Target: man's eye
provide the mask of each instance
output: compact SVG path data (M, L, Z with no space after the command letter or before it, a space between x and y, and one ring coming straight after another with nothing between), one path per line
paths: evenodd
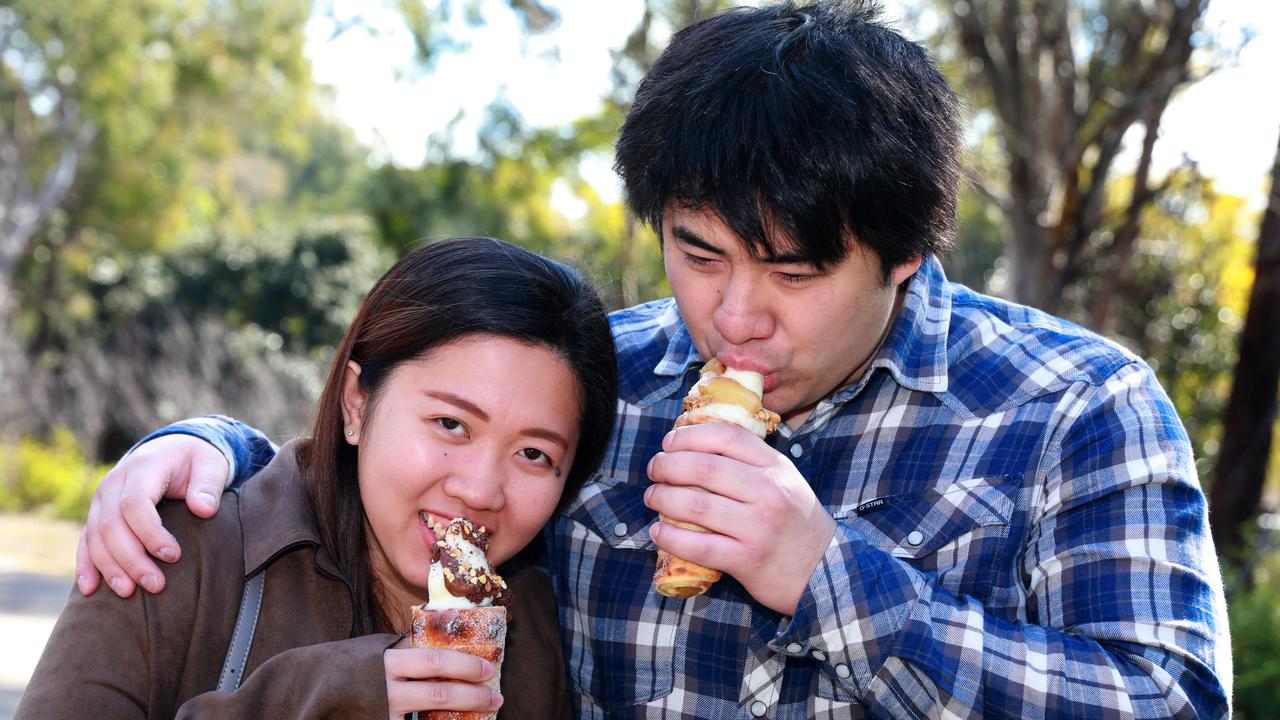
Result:
M712 259L700 256L685 253L685 257L686 261L690 266L695 268L708 266L713 262Z
M462 435L466 435L466 428L461 421L451 417L444 416L435 418L435 422L448 432L452 434Z
M784 282L784 283L792 285L802 285L812 281L817 276L810 274L779 273L779 275Z

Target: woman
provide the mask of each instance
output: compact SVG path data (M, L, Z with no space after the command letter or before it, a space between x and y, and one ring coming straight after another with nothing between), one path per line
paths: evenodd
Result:
M520 555L555 509L574 495L601 457L612 424L617 380L612 340L599 298L577 272L533 253L489 238L467 238L436 243L407 255L375 284L343 338L319 401L312 437L284 445L277 457L212 520L196 519L174 502L161 513L186 552L170 572L181 579L160 595L72 594L22 700L16 717L394 717L425 709L490 710L501 705L510 717L568 717L569 707L554 600L546 577ZM461 653L407 648L408 607L425 601L433 525L455 516L467 516L491 532L489 557L514 593L500 696L482 684L494 671L484 661ZM265 572L264 591L242 681L235 691L215 691L235 628L245 579Z

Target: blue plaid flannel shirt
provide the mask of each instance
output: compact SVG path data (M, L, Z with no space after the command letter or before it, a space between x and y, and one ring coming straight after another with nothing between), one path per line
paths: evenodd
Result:
M621 394L614 437L604 464L573 503L547 526L548 564L559 599L569 672L582 718L746 718L955 717L1186 718L1228 716L1231 670L1222 587L1188 439L1171 403L1144 362L1114 344L1045 314L978 294L948 281L932 259L912 279L902 312L865 376L823 400L801 428L782 428L767 441L792 460L837 522L837 531L791 618L754 602L728 575L705 595L686 601L662 597L650 588L656 549L647 532L656 515L643 505L647 461L655 454L702 362L670 298L622 310L611 317L620 360ZM192 429L235 456L238 478L268 459L266 443L244 452L245 426L220 421Z

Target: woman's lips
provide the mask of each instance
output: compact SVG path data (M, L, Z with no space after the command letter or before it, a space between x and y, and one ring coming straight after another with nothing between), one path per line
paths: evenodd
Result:
M419 530L428 550L433 547L443 533L448 522L447 518L442 520L439 516L421 510L418 512Z

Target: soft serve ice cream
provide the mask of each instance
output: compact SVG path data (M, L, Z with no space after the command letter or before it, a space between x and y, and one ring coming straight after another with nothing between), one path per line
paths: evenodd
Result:
M775 430L780 419L777 414L763 408L762 402L764 379L760 373L726 367L720 361L713 359L705 364L701 372L701 376L683 400L681 416L676 419L675 427L699 424L707 422L724 422L742 427L763 438Z
M431 551L432 559L428 581L428 609L450 609L484 607L509 604L510 596L505 581L491 569L487 557L489 535L483 526L478 527L468 519L459 517L452 520L446 528L436 528L438 538Z

